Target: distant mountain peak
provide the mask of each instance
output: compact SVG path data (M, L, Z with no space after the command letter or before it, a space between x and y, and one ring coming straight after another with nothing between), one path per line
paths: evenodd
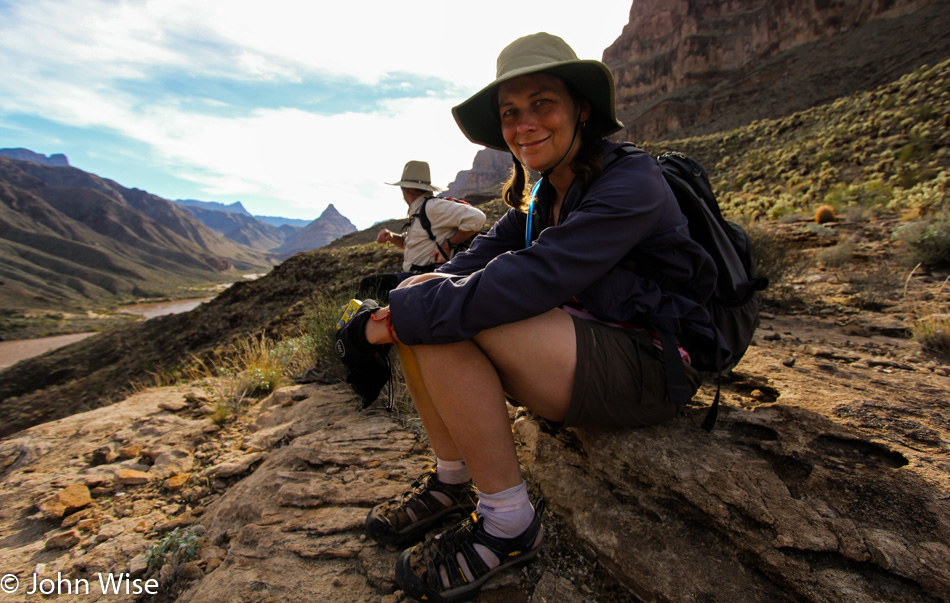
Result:
M2 156L18 160L28 161L56 167L71 167L65 154L52 154L48 156L23 148L4 148L0 150L0 156Z
M335 207L331 202L325 209L321 214L318 219L329 218L345 218Z
M296 252L319 248L344 235L357 230L350 220L341 214L333 204L329 204L318 218L314 220L298 233L294 239L289 241L279 248L272 251L281 254L290 255Z

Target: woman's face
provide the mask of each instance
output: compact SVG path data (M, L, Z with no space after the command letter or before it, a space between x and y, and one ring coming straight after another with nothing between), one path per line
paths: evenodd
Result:
M579 121L586 121L590 113L589 103L585 101L576 104L562 78L545 73L534 73L515 78L499 85L498 100L503 136L511 151L523 165L540 172L553 167L569 166L580 145L580 134L574 136Z

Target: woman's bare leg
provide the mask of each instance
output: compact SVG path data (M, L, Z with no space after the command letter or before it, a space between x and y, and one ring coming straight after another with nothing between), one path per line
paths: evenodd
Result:
M458 460L462 458L449 432L435 408L421 376L417 361L411 348L402 344L396 346L408 391L425 430L434 452L439 459L448 460Z
M397 346L409 391L436 455L445 460L464 459L479 490L488 493L499 492L518 485L522 481L505 401L506 392L528 408L546 418L557 421L564 421L571 398L576 367L576 342L572 318L562 310L553 310L540 316L486 330L472 340L435 346ZM445 275L427 274L413 277L400 284L400 288Z
M527 407L547 418L560 421L565 418L572 393L574 372L576 368L576 345L572 320L566 313L556 310L540 316L483 332L470 341L436 346L413 346L408 352L420 370L421 382L410 386L410 391L433 447L439 456L457 454L465 460L479 490L489 493L498 492L518 485L522 481L505 401L506 391Z
M508 395L533 412L552 421L563 422L566 417L572 396L577 365L577 348L573 319L564 310L556 309L530 319L503 325L480 333L473 339L486 356L490 358Z
M522 480L516 454L503 390L498 375L490 361L472 341L434 346L414 346L412 351L419 364L421 376L431 403L431 409L420 410L420 416L431 411L445 429L445 434L427 432L431 440L434 434L438 440L447 435L465 461L478 488L485 492L498 492L520 484Z

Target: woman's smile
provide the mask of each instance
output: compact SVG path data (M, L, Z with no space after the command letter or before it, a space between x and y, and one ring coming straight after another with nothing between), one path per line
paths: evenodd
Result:
M524 150L532 150L536 148L551 138L547 135L546 137L536 140L529 142L524 142L518 143L520 147Z

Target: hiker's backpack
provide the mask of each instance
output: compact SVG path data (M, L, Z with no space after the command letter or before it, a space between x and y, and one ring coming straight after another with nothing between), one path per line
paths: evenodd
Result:
M679 152L667 152L656 158L688 222L690 236L706 250L716 263L718 274L716 288L706 306L721 346L712 341L691 347L691 363L704 377L717 376L717 389L713 404L703 423L704 429L711 430L717 415L722 375L735 367L749 346L759 321L759 306L755 293L768 287L768 279L753 277L751 243L747 233L738 225L724 219L705 170L699 162ZM684 371L669 332L655 324L666 353L671 400L685 404L689 399ZM647 153L634 145L626 143L609 153L604 160L605 167L625 155ZM638 271L635 260L619 264Z
M418 213L413 215L418 217L422 226L431 240L436 243L436 247L446 260L444 261L448 261L452 258L446 256L433 233L431 222L428 218L426 212L426 206L431 199L436 197L428 197L423 200L423 202ZM469 238L455 247L456 253L468 249L473 238ZM472 205L461 199L457 199L450 197L437 197L439 199L467 205Z

